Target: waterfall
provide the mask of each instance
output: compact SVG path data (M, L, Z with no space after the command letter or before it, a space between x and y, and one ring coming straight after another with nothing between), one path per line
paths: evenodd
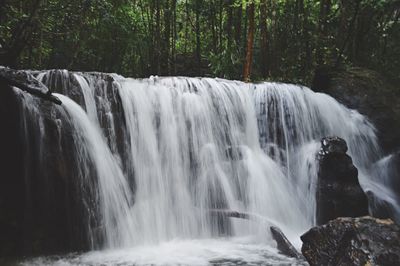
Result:
M80 214L86 217L82 222L92 248L101 246L110 248L127 247L159 243L176 239L206 239L231 236L243 237L251 235L254 243L271 243L266 229L268 224L278 225L298 247L298 236L315 224L315 192L318 167L315 158L320 146L319 141L323 136L336 135L346 140L355 165L359 168L359 176L362 187L384 198L389 185L382 184L368 171L371 164L379 159L380 153L373 125L355 110L348 109L329 96L297 85L274 83L251 84L221 79L176 77L151 77L147 79L131 79L112 74L47 71L37 77L54 91L64 104L60 107L46 106L21 92L21 103L25 108L25 121L39 121L36 134L42 141L48 137L48 119L43 120L44 113L51 113L57 122L56 149L60 156L54 161L72 160L68 165L74 175L74 181L79 183L76 188L82 210ZM261 221L240 221L216 215L209 210L226 209L255 214ZM42 148L37 154L42 160L45 153L52 153L48 145L38 145ZM33 133L26 131L25 136Z

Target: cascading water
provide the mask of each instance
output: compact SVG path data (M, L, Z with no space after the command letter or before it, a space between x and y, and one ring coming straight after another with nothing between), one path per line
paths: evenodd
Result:
M273 264L275 259L282 262L288 259L277 255L259 255L260 245L264 251L275 245L268 235L266 224L278 225L296 245L300 245L298 236L315 224L315 183L318 169L315 159L321 137L337 134L347 141L350 153L360 171L360 182L365 190L371 190L379 197L389 189L366 174L370 163L377 160L379 156L374 127L357 112L346 108L330 97L299 86L275 83L249 84L221 79L173 77L163 78L153 77L141 80L127 79L120 76L94 73L70 73L66 71L50 71L39 74L38 78L54 90L65 95L58 95L64 104L60 107L52 107L58 114L60 139L68 130L75 136L71 150L76 162L74 166L82 183L77 190L85 191L91 187L87 195L80 193L85 207L83 211L89 218L85 220L91 247L126 248L136 247L136 254L148 251L147 245L159 245L161 252L176 252L164 243L175 243L180 250L190 253L190 259L196 258L196 252L185 247L197 248L200 260L153 260L151 251L148 260L134 256L129 259L138 264L205 264L227 254L213 250L218 246L230 249L228 253L248 261L266 261ZM240 221L213 214L214 209L227 209L253 214L259 221ZM21 100L28 108L26 121L41 114L40 101ZM71 264L96 263L99 254L66 259ZM124 262L116 252L102 258L102 264ZM41 126L38 135L46 139L46 127Z

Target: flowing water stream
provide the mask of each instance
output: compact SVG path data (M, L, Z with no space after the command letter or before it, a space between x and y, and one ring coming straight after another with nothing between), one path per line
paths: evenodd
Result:
M66 71L49 71L38 74L38 78L50 87L63 102L62 106L52 106L44 110L40 101L21 92L21 109L32 128L40 128L34 132L26 130L26 138L42 141L40 153L33 156L43 157L55 144L61 157L70 162L77 188L82 217L80 221L84 237L93 251L89 253L37 258L24 261L25 265L220 265L252 264L257 265L294 265L303 263L278 254L268 229L269 224L278 226L299 249L301 244L299 236L315 224L315 188L317 172L316 154L320 146L319 141L323 136L336 135L346 140L364 190L371 190L380 197L391 202L398 214L398 205L389 186L370 175L368 167L380 157L374 127L358 112L346 108L328 95L313 92L307 88L289 84L273 83L246 84L241 82L210 78L156 77L141 80L124 78L117 75L93 73L74 73ZM45 112L52 114L57 126L57 143L46 144L47 132ZM227 218L209 211L215 209L231 210L253 214L250 220ZM36 171L46 172L47 167ZM69 137L68 145L62 144Z

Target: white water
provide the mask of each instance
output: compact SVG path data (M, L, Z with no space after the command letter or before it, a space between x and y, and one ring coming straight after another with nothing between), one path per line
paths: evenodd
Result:
M296 246L300 246L299 236L315 224L315 185L317 170L315 155L319 148L319 141L323 136L336 135L346 139L354 164L360 169L360 181L365 190L374 190L380 195L386 190L377 190L379 182L365 174L369 164L377 159L379 151L373 126L357 112L347 109L329 96L293 85L272 83L252 84L209 78L202 79L177 77L165 78L154 77L142 80L126 79L115 75L114 87L118 90L122 103L127 137L124 141L128 156L122 157L116 153L117 142L114 127L114 115L110 107L113 100L103 91L100 98L96 99L99 89L104 90L92 76L73 74L81 88L87 113L78 105L66 96L58 95L80 141L76 144L84 148L82 162L93 161L99 185L100 213L102 228L105 235L105 246L115 251L91 253L73 258L42 260L44 264L62 263L95 265L98 261L106 265L115 263L158 264L168 264L205 265L216 257L232 259L236 251L241 254L236 256L245 262L260 261L251 256L263 256L259 249L266 250L269 263L273 264L276 251L268 253L268 249L275 246L269 235L268 225L273 224L278 226ZM253 214L262 219L251 221L218 219L210 214L209 209L229 209ZM99 110L106 110L109 118L105 128L101 122ZM127 171L122 168L123 162L130 166Z

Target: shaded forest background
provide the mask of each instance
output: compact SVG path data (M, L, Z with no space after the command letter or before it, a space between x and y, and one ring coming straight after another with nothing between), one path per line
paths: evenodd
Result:
M400 60L400 0L192 0L1 0L0 5L0 64L18 68L40 69L65 68L72 70L114 72L133 77L147 77L151 75L215 76L232 79L251 80L279 80L309 84L316 68L323 65L343 67L358 66L377 70L393 80L399 80Z

